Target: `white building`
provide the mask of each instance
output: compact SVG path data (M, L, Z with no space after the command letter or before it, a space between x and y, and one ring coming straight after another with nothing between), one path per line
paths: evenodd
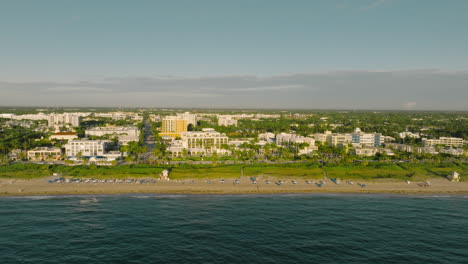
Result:
M439 149L439 153L442 153L450 155L459 156L465 154L465 151L462 149L453 148L450 148L446 149Z
M330 131L326 131L323 133L317 133L313 135L314 137L317 142L323 142L328 144L329 146L340 147L344 146L351 143L352 139L351 134L347 133L345 134L333 133Z
M57 147L52 148L44 147L39 147L32 150L27 151L27 155L29 160L56 160L60 159L63 153L61 148L55 148Z
M438 154L434 147L420 147L403 144L391 143L387 143L386 146L396 150L407 152L417 153L420 154L424 153L433 154Z
M85 135L88 136L94 136L115 135L123 135L134 136L139 137L140 133L140 130L136 127L122 127L112 126L108 126L106 127L96 127L85 130Z
M315 140L314 138L301 136L295 134L281 133L277 135L276 136L276 141L277 145L283 146L287 146L291 143L299 144L304 143L308 144L310 146L306 146L298 150L298 154L300 155L304 155L309 154L316 150L318 150L318 148L315 144Z
M48 116L47 115L42 113L37 113L39 114L35 114L17 115L13 115L12 114L11 119L19 120L23 120L27 119L28 120L47 120Z
M351 135L352 143L353 145L368 146L378 147L384 143L384 141L382 137L382 134L378 133L366 133L362 132L359 128L356 128L354 132Z
M162 119L160 115L152 114L151 115L150 113L149 118L152 122L160 122Z
M359 156L374 156L378 153L385 153L390 156L394 156L394 155L393 151L389 149L385 149L374 147L365 147L363 148L356 148L354 149L354 153Z
M185 149L188 155L208 155L214 153L227 153L227 151L221 147L228 144L228 137L224 134L218 132L211 128L205 128L201 131L197 131L185 132L181 133L181 140L177 140L173 141L172 146L168 148L168 151L172 153L173 156L180 156Z
M268 132L264 133L262 133L258 134L258 139L262 141L266 141L268 143L272 143L274 142L276 137L274 133Z
M197 115L195 114L191 114L190 112L187 112L183 113L177 113L177 119L183 120L187 120L187 125L192 124L194 126L198 125L197 124Z
M14 118L12 117L16 115L9 113L0 113L0 118L10 119Z
M63 114L50 114L47 119L48 121L48 126L51 127L55 128L56 131L58 131L60 127L70 127L68 126L74 127L78 127L80 123L80 115L73 113L65 113Z
M316 141L319 142L328 142L328 138L331 137L332 133L331 131L326 131L323 133L316 133L313 135Z
M132 119L134 120L139 119L140 116L136 113L122 112L111 112L107 113L95 113L94 115L95 117L99 117L110 118L114 120L119 120Z
M218 118L218 125L221 126L237 126L238 124L238 120L234 119L233 118L232 116L228 115L219 115Z
M416 133L405 131L406 132L402 132L398 133L399 137L402 138L407 138L405 137L414 138L420 138L420 133Z
M140 130L136 127L123 127L109 126L107 127L97 127L85 130L85 135L88 136L103 136L107 135L116 136L121 144L126 146L129 142L133 141L137 141L139 140Z
M327 142L329 146L340 147L346 146L352 142L352 138L351 134L347 134L349 133L345 134L335 134L327 135Z
M356 148L355 147L354 152L357 156L375 156L378 152L378 148Z
M260 114L255 114L255 118L279 118L282 116L279 114L262 114L258 113Z
M210 150L214 150L221 149L222 145L227 144L228 142L228 137L224 134L218 132L211 128L205 128L201 131L197 131L185 132L181 134L182 143L189 148L202 148Z
M104 156L106 149L111 142L110 140L93 140L83 139L81 140L70 140L65 146L65 150L67 157L75 157L80 155L84 157Z
M438 139L431 139L423 138L422 140L422 144L424 147L428 147L438 145L443 145L451 147L462 147L464 143L464 142L463 138L447 137L441 137Z
M306 143L310 145L308 146L315 146L315 140L314 138L301 136L295 134L281 133L276 135L276 143L279 145L285 145L289 143Z

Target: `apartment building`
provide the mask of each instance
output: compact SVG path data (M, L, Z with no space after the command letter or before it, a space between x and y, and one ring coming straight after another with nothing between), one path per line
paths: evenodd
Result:
M377 147L383 144L384 142L382 135L383 134L377 133L366 133L362 132L359 128L356 128L354 132L351 135L352 144L356 146L356 145L363 146L370 146Z
M169 152L171 152L172 156L180 156L185 149L188 155L207 155L211 154L215 152L219 153L223 153L228 152L221 148L224 144L228 145L228 137L224 134L218 132L211 128L205 128L201 131L197 131L185 132L181 133L181 140L174 141L168 149Z
M438 145L443 145L451 147L462 147L464 143L464 142L463 138L447 137L441 137L438 139L431 139L423 138L422 140L422 144L424 147L428 147Z
M176 116L167 116L162 119L162 130L160 134L160 136L168 136L174 138L180 137L182 132L187 132L188 125L188 121L184 119L180 119Z
M80 123L80 115L77 115L73 113L65 113L63 114L51 114L47 117L48 125L49 127L53 127L57 131L58 131L60 127L67 127L69 126L74 127L78 127Z
M313 135L315 139L315 141L320 142L327 142L329 141L328 138L331 137L332 133L331 131L326 131L323 133L316 133Z
M340 147L346 146L352 142L352 139L351 134L332 134L328 136L327 137L327 142L329 146Z
M211 150L220 149L222 145L228 143L228 137L224 134L218 132L211 128L205 128L200 131L184 132L181 136L183 144L190 148L202 148Z
M79 140L70 140L65 146L66 157L75 157L80 155L86 157L103 156L105 153L109 144L111 144L111 140L96 140L83 139Z

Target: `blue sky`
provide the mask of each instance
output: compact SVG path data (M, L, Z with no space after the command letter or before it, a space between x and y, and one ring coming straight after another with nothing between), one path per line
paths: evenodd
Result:
M462 78L454 84L448 79L440 88L462 91L468 64L468 0L324 0L320 1L306 0L281 1L271 0L223 0L119 1L115 0L87 1L60 0L54 1L2 0L0 11L0 70L0 104L17 103L32 104L32 100L19 101L22 95L16 94L21 84L35 92L34 84L57 91L67 92L68 87L81 87L84 81L91 90L99 89L112 78L126 78L130 80L170 77L178 80L206 78L218 79L233 76L249 76L274 79L279 76L305 74L313 75L335 72L355 72L433 71L455 73ZM156 96L164 89L155 83L151 91ZM468 110L463 101L449 107ZM142 83L136 82L128 85L127 93ZM446 101L433 106L434 109L445 109ZM354 101L350 106L374 107ZM218 83L213 89L233 86L229 84ZM293 103L278 104L269 107L290 107ZM400 99L392 108L399 109L404 103ZM341 80L344 89L354 83ZM373 76L367 78L366 86L372 84ZM206 100L191 105L198 106L211 101ZM53 102L45 100L38 103L46 105ZM315 108L305 103L299 107ZM162 100L153 106L157 106L168 100ZM194 82L183 84L190 87ZM424 107L432 107L426 102ZM294 82L286 85L299 85ZM318 89L309 87L312 92ZM317 107L327 108L325 104ZM58 97L54 100L66 100Z

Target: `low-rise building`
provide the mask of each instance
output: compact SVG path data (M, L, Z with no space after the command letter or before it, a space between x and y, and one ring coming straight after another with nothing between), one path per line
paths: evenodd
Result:
M27 154L29 160L41 161L48 160L58 160L62 158L63 152L61 148L57 148L55 147L51 148L47 147L39 147L28 151Z
M275 134L270 132L265 132L267 133L262 133L258 134L258 139L262 141L267 141L269 143L273 143L275 140L276 136Z
M432 146L441 145L452 147L462 147L464 143L464 142L463 138L449 137L441 137L438 139L431 139L423 138L422 140L422 144L424 147L428 147Z
M232 116L228 115L219 115L218 118L218 125L221 126L237 126L238 124L238 120L234 119Z
M378 148L354 148L354 153L358 156L375 156L378 152Z
M24 155L25 154L23 150L19 149L14 149L7 155L9 160L14 161L18 161L23 159Z
M400 138L404 138L408 137L411 138L420 138L420 133L416 133L405 131L406 132L402 132L398 133L398 135Z
M108 135L115 136L119 139L120 144L125 145L132 141L137 141L139 140L140 130L136 127L122 127L112 126L109 126L105 127L97 127L89 129L85 131L86 136L103 136Z
M364 147L362 148L354 148L354 153L358 156L374 156L379 153L384 153L388 155L389 156L394 156L394 154L392 150L391 149L387 149L374 147Z
M438 154L434 147L422 147L414 146L403 144L392 143L388 143L387 142L386 147L400 151L415 153L422 154L422 153L433 154Z
M466 153L465 152L463 149L451 148L447 148L449 149L439 149L439 153L447 154L449 155L460 156Z
M108 126L106 127L96 127L85 130L85 135L88 136L94 136L115 135L123 135L134 136L138 137L140 134L140 130L136 127L124 127L112 126Z
M279 145L284 145L290 143L296 143L300 144L301 143L306 143L310 145L308 146L315 146L315 140L314 138L301 136L295 134L281 133L277 135L276 136L276 143Z

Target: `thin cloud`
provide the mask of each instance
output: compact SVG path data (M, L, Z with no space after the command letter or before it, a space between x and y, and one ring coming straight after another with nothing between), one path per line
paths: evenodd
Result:
M0 105L51 106L63 105L84 106L186 107L287 108L337 108L360 109L468 110L467 97L468 71L456 71L432 69L415 69L417 70L371 71L338 71L288 74L267 76L246 75L189 77L183 76L112 77L72 82L0 82Z

